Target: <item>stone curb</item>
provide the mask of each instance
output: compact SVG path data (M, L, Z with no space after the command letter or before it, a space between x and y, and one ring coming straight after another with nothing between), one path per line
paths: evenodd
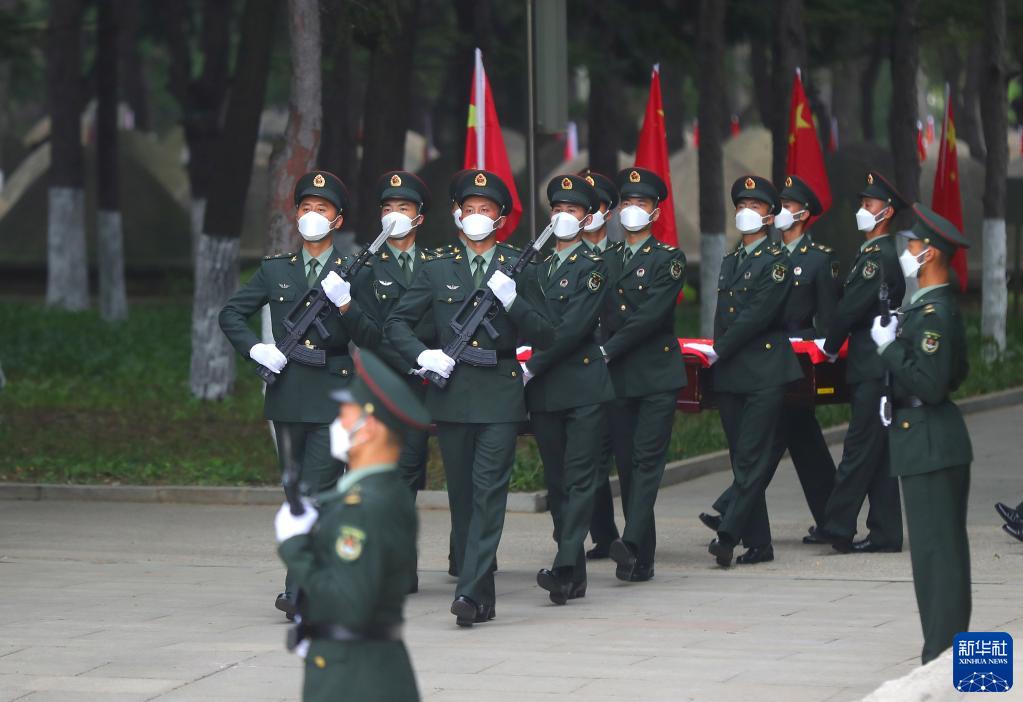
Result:
M275 487L78 485L0 482L0 500L40 501L47 500L248 505L278 505L282 500L281 488ZM678 484L712 473L728 470L730 466L727 450L723 450L670 463L666 466L661 487ZM957 403L963 414L969 414L1023 404L1023 386L963 400ZM547 510L546 491L509 493L507 507L510 512L538 513ZM446 490L420 491L417 501L418 506L425 509L448 509ZM830 444L840 443L844 438L848 425L842 425L823 430L824 438ZM616 497L621 493L617 476L611 479L611 490Z

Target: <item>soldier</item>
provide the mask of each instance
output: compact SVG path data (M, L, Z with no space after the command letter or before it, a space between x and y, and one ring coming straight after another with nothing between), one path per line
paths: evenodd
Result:
M879 315L875 317L870 333L883 366L891 373L893 384L890 435L890 474L900 477L905 498L914 585L924 637L921 659L925 665L951 646L957 633L970 630L971 586L967 515L972 449L967 427L950 396L961 384L969 372L964 324L949 283L949 264L957 249L969 245L953 224L921 204L911 206L916 217L912 230L899 233L910 241L898 262L906 278L918 277L920 288L886 327Z
M596 190L580 176L558 175L548 183L547 196L553 211L554 234L557 238L555 250L542 264L529 269L543 295L544 316L557 326L557 340L551 347L535 352L523 366L527 408L542 461L558 550L552 568L539 570L536 583L549 592L550 601L560 605L586 594L586 560L583 546L591 518L600 444L595 438L607 436L606 403L615 397L607 367L602 361L595 333L606 288L607 271L602 259L581 243L582 232L600 206Z
M477 170L464 173L456 186L456 198L462 212L461 248L427 261L385 323L385 337L409 363L451 379L444 389L432 385L427 388L427 407L435 420L448 488L458 579L451 611L460 627L488 621L495 617L494 561L502 529L519 425L527 419L521 369L514 353L520 337L541 349L553 341L554 329L536 310L528 297L539 297L538 290L517 291L516 283L498 270L500 266L513 263L520 251L496 240L512 201L506 185L493 173ZM441 349L455 335L449 324L463 302L486 283L502 303L490 323L499 335L494 339L482 328L472 341L474 347L497 351L496 367L457 366ZM433 319L440 347L432 347L416 336L414 327L427 315Z
M614 504L609 480L612 461L610 435L606 432L599 437L600 445L597 455L596 490L589 534L595 546L586 553L587 559L603 559L609 556L610 543L621 537L614 520ZM618 191L612 180L587 168L579 174L595 189L600 201L600 209L594 213L590 222L583 227L582 243L598 256L602 256L612 244L607 238L607 223L618 204ZM606 341L598 322L597 336L599 344Z
M803 376L785 327L785 308L793 278L784 248L768 241L767 231L780 207L777 192L769 180L755 176L742 176L731 187L731 197L736 209L736 226L742 237L735 252L725 257L720 271L713 346L702 348L713 367L713 388L728 443L733 472L732 497L708 549L720 566L730 567L734 548L750 527L767 521L764 491L777 463L773 454L786 384Z
M892 185L878 172L867 173L865 189L860 193L861 207L856 214L857 227L867 235L845 281L843 295L837 306L825 340L818 343L823 352L834 358L848 337L847 376L850 397L851 417L835 479L835 484L826 506L824 529L815 529L805 541L831 544L839 553L900 552L903 541L902 519L898 482L884 469L888 464L888 440L878 417L877 408L882 392L883 366L870 338L870 324L878 309L878 296L882 283L887 283L890 304L894 307L901 304L905 291L905 280L900 271L897 252L889 230L892 217L907 204ZM853 543L858 515L866 496L870 503L866 524L869 532L865 539Z
M685 280L686 256L679 250L654 239L651 228L662 212L657 205L667 197L667 186L654 172L641 168L626 168L615 177L621 201L620 221L627 234L624 242L610 249L604 257L608 270L608 287L601 323L606 339L601 349L610 371L615 393L609 417L611 441L620 478L625 525L622 537L611 543L610 555L616 564L616 578L630 582L648 581L653 577L656 540L654 506L664 470L674 419L676 394L686 383L684 363L674 330L674 309Z
M301 591L298 622L289 636L289 647L306 659L302 700L336 700L340 696L361 700L419 700L415 677L401 634L404 604L415 565L417 522L414 504L397 466L406 430L425 431L430 417L407 383L371 352L361 351L355 355L355 380L345 389L330 395L341 407L330 428L330 452L350 468L335 488L318 496L316 506L305 498L306 513L295 517L285 502L274 520L279 553Z
M352 285L333 270L347 260L334 250L331 232L340 228L349 197L343 182L327 171L312 171L298 180L294 191L297 225L304 242L301 252L267 256L251 279L231 297L219 315L220 328L239 352L281 376L265 390L264 416L273 423L275 435L289 434L293 461L300 467L302 482L316 493L335 484L344 466L329 455L329 423L337 411L325 392L347 387L353 371L348 341L371 347L380 341L380 330L352 294ZM269 303L274 340L284 336L283 320L313 286L320 286L337 309L322 322L330 336L324 337L314 328L310 328L305 346L326 351L326 365L319 368L291 362L271 343L265 343L249 328L248 319ZM274 605L291 620L295 611L295 593L289 573L284 592L278 595ZM359 276L353 287L362 288L366 277ZM367 291L357 297L366 299Z
M788 176L779 194L781 206L773 224L781 233L793 280L782 318L784 328L790 339L805 340L823 336L836 303L838 266L829 247L814 242L806 229L809 218L821 215L822 207L809 185L796 176ZM771 475L787 449L791 457L808 506L818 526L823 526L824 510L834 482L835 466L812 406L786 406L780 419ZM748 525L742 540L748 551L736 558L737 563L750 564L774 560L770 527L766 510L757 512L759 518ZM700 520L715 532L720 525L721 517L702 513ZM725 512L732 493L728 488L713 506L721 513Z

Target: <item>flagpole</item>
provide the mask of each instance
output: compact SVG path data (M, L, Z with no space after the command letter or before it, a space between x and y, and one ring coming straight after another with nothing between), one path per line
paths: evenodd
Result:
M535 91L534 68L534 31L533 22L534 0L525 0L526 10L527 95L527 169L529 224L528 238L532 239L536 234L536 184L535 161Z

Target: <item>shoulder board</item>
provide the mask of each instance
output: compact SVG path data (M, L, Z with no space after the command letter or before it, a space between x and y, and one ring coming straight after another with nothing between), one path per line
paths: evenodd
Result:
M768 253L774 256L782 255L784 248L772 243L766 249Z
M509 249L517 253L522 251L522 249L513 245L509 244L505 242L502 242L497 245Z
M863 249L862 253L866 254L869 253L879 252L881 250L880 245L874 244Z
M676 250L676 247L666 244L662 242L658 241L657 248L668 251L672 251Z
M290 258L295 255L293 252L289 252L285 253L280 253L269 255L264 256L262 260L270 260L285 259Z
M933 303L929 303L924 306L923 311L924 316L935 314L937 311Z
M455 256L457 252L453 249L437 249L432 258L428 259L428 261L433 261L451 258Z
M592 261L602 261L602 257L591 250L587 249L583 253L584 257L585 257Z
M619 241L610 243L606 249L606 250L610 251L611 250L620 250L624 245L624 241Z
M826 245L814 242L812 245L813 248L829 254L833 252L832 248Z

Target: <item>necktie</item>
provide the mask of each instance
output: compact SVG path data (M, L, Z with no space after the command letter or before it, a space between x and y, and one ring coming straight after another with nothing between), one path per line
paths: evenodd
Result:
M412 277L412 267L410 254L407 252L402 252L399 257L399 265L402 270L404 276L406 287L411 283Z
M744 262L745 259L748 255L748 253L744 246L741 250L740 248L740 253L739 260L740 258L740 263Z
M474 284L476 288L480 288L482 285L485 268L485 260L482 255L478 255L473 258L473 264L475 268L473 275Z
M633 255L633 251L628 247L626 246L624 251L623 258L623 265L627 265Z
M317 271L320 265L318 259L311 259L309 265L309 272L307 276L307 281L310 288L313 287L317 279L318 275Z
M552 258L550 265L547 272L547 282L553 277L555 272L559 265L560 260L556 253Z
M593 248L594 253L599 255L602 251L600 245L598 244L599 245L594 245Z

